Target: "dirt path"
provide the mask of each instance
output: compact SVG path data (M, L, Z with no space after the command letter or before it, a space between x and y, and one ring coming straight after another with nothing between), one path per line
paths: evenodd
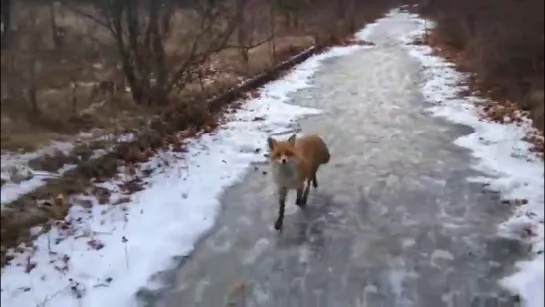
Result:
M455 126L432 118L424 112L425 105L418 87L420 65L411 58L396 39L401 31L409 31L414 26L410 20L394 19L374 27L371 39L377 46L347 56L328 60L315 77L312 88L298 92L292 97L295 104L323 109L326 113L299 122L305 133L316 132L324 136L332 151L332 160L319 174L320 188L309 196L309 206L301 211L293 205L295 195L290 195L283 235L278 235L272 227L277 211L274 189L263 172L268 170L266 166L257 166L242 183L230 188L223 197L223 209L215 230L199 246L176 274L175 285L163 294L156 306L197 306L216 307L225 306L225 296L239 280L246 286L233 294L234 298L245 296L245 306L297 307L408 306L432 307L451 306L516 306L511 297L499 289L496 280L505 274L522 252L517 244L496 237L496 225L509 214L509 209L498 201L497 195L482 192L482 186L467 182L468 177L478 175L470 168L471 158L468 152L452 144L456 137L468 132L466 127Z

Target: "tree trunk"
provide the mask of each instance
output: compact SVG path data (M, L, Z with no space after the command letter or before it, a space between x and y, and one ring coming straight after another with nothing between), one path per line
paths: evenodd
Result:
M239 24L237 30L237 40L239 52L240 60L243 67L244 73L247 73L249 69L249 58L248 54L249 50L248 49L252 44L250 36L248 32L253 29L248 29L253 25L243 16L241 16Z
M40 110L38 105L37 96L37 82L36 78L37 68L37 62L33 54L33 57L30 62L29 73L29 81L28 94L28 98L30 102L32 111L35 114L40 114Z
M37 99L37 82L38 64L39 66L38 58L38 54L40 42L40 37L36 30L37 26L36 20L37 16L36 8L32 7L30 11L30 18L31 28L30 47L28 67L28 74L29 79L28 88L28 99L31 104L32 112L35 114L39 114L40 112Z
M1 40L1 44L0 48L3 50L8 49L10 44L12 32L11 23L11 14L12 0L2 0L1 3L1 13L0 11L2 23Z
M76 96L77 90L77 82L76 80L72 80L72 101L72 111L74 115L77 115L77 104L78 106L77 98L77 94Z
M148 47L152 50L153 55L151 65L153 65L152 70L155 76L155 84L153 84L151 94L149 98L149 103L151 104L152 100L161 105L167 103L168 89L167 91L168 81L168 73L165 62L166 55L163 44L163 34L159 25L162 25L163 31L167 31L170 27L170 14L163 11L164 14L161 14L159 4L158 6L158 1L150 1L150 19L148 29L151 36L151 42L152 46Z
M294 29L298 29L299 27L299 22L300 24L299 18L300 20L299 15L299 14L300 13L296 12L291 13L293 14L293 18L292 19L293 25L292 25Z
M249 49L245 47L242 47L239 49L244 71L246 73L250 72L249 71Z
M348 22L348 32L350 33L354 33L356 30L356 20L355 22L356 9L355 0L347 0L349 1L347 6Z
M55 49L58 50L61 48L61 38L60 36L59 29L56 23L54 3L52 3L49 8L50 10L50 18L52 37L53 44Z
M271 1L270 6L269 15L270 25L270 32L271 40L268 41L271 60L273 67L276 62L276 47L275 43L276 21L276 15L275 6L273 1Z

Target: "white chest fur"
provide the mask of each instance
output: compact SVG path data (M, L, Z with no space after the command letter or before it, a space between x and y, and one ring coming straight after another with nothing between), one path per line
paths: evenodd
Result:
M300 183L297 177L297 168L295 164L283 164L271 163L271 169L272 175L275 182L279 187L284 187L290 189L297 189Z

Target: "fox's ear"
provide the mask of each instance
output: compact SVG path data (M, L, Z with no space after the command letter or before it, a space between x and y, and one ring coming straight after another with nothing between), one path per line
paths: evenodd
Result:
M296 134L293 134L289 137L288 142L293 145L295 144L296 137Z
M268 137L267 140L268 146L271 151L275 146L277 142L276 140L271 137Z

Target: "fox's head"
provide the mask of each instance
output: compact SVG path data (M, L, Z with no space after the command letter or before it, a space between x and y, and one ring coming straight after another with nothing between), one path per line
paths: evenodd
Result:
M294 134L289 137L289 140L281 141L277 140L270 137L267 139L268 145L270 152L270 158L271 162L280 165L293 166L297 164L298 160L295 149L295 145L296 135Z

